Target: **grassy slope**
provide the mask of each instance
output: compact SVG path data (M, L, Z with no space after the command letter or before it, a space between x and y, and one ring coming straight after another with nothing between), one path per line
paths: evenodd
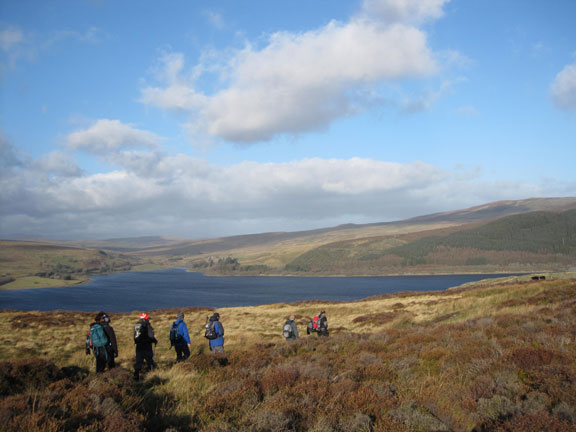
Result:
M480 430L574 430L576 422L576 278L547 281L531 281L528 277L492 280L441 292L388 295L351 303L308 302L219 309L226 331L227 366L221 366L207 351L201 328L210 310L184 308L191 333L193 355L186 363L173 366L174 352L168 349L167 333L177 311L157 311L150 313L160 341L155 354L160 368L146 376L144 383L131 383L129 370L134 356L130 330L138 314L113 314L112 319L120 343L119 369L100 376L85 372L93 369L93 358L83 353L83 338L93 314L77 312L0 312L0 382L12 384L1 386L0 417L7 430L43 430L70 428L89 430L142 430L265 431L288 430L337 431ZM326 309L332 335L325 340L305 335L305 322L320 310ZM284 316L296 314L302 338L287 345L279 335ZM38 356L55 364L25 359Z
M477 223L440 229L430 229L425 231L399 232L395 235L375 236L329 243L310 250L294 259L287 267L290 271L325 274L376 274L434 272L512 272L533 271L543 268L561 270L575 264L576 236L576 209L563 212L535 212L505 217L492 222L481 224Z
M121 254L92 249L55 244L27 241L9 241L1 240L0 245L0 278L2 282L0 290L73 285L87 281L90 275L105 272L158 268L158 265L150 266L145 259ZM13 282L3 283L10 279L14 279Z

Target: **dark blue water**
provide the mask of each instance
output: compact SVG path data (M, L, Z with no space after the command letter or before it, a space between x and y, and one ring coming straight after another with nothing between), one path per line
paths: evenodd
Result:
M191 306L214 307L228 307L290 302L315 299L322 300L351 301L376 295L404 291L421 291L442 290L468 282L507 275L450 275L426 276L347 277L211 277L198 273L190 273L182 269L170 269L161 271L120 273L94 277L92 282L79 286L8 291L0 291L0 308L20 310L66 310L122 312Z

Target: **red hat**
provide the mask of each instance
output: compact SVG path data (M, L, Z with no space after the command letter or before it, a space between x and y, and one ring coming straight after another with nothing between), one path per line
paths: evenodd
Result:
M149 319L149 315L148 314L143 312L143 313L140 314L140 318L146 320L147 320Z

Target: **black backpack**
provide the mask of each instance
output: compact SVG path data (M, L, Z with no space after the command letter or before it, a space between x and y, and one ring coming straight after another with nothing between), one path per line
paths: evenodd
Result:
M147 324L146 324L139 322L135 325L134 330L134 339L135 343L149 342L148 332L148 328Z
M183 339L182 335L179 332L179 324L176 324L176 322L174 322L171 327L170 331L170 335L169 335L171 346L173 346L180 343Z
M205 324L205 337L210 340L212 340L217 339L219 335L216 333L215 326L215 322L217 321L212 320Z

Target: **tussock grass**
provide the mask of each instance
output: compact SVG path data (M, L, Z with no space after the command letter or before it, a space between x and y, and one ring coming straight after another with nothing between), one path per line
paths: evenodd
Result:
M201 328L212 309L184 308L192 340L192 356L188 361L174 365L175 353L169 349L168 330L178 310L149 311L159 342L155 352L159 368L147 374L141 382L130 380L133 357L132 328L138 313L111 314L120 347L117 370L95 375L93 357L84 355L84 336L93 314L66 311L32 312L0 311L0 420L5 430L288 431L536 431L542 430L571 431L576 429L576 279L534 281L512 278L431 293L400 293L349 303L309 301L296 303L218 309L226 331L226 359L209 354ZM328 312L331 337L306 336L305 323L321 310ZM285 316L295 314L301 336L296 342L286 343L280 335Z

